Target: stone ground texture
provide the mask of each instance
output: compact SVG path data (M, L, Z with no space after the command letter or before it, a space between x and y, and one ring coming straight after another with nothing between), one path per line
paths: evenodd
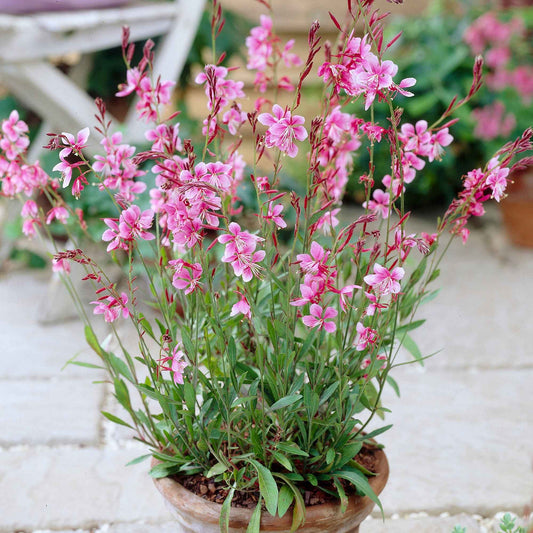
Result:
M420 314L429 320L416 336L423 353L441 352L422 367L401 367L395 375L401 390L401 400L388 393L387 404L393 410L387 421L395 426L382 436L391 466L390 480L381 498L387 519L383 522L377 512L361 527L362 533L450 533L455 524L466 527L468 533L497 531L495 514L507 510L520 515L533 498L533 409L531 399L533 379L533 323L531 317L533 251L512 247L500 230L498 212L491 212L487 224L474 230L467 247L454 242L443 264L439 297L424 307ZM49 273L12 269L0 275L0 525L0 532L165 533L174 531L171 518L147 475L148 463L128 467L124 465L146 451L131 441L127 433L105 421L98 411L115 409L107 387L92 382L102 380L102 373L66 364L76 354L82 361L97 362L84 342L81 323L75 320L41 324L53 310L42 302L49 289ZM421 218L413 225L430 231Z

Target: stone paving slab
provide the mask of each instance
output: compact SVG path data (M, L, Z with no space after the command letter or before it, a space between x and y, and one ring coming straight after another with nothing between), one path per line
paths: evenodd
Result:
M99 411L103 398L103 388L83 378L65 380L56 379L48 380L0 380L0 426L3 430L0 434L0 446L19 444L77 444L96 445L99 437L99 427L103 418Z
M61 371L67 361L77 354L79 360L98 364L98 358L85 344L82 322L75 320L45 325L38 323L39 315L37 311L40 301L46 294L50 273L46 271L25 270L11 273L0 276L0 343L1 351L0 378L35 378L85 376L89 379L97 379L98 373L71 364L63 372ZM105 329L98 323L99 331Z
M459 514L457 515L444 517L438 516L426 516L403 518L388 519L384 520L373 518L365 520L361 525L361 533L450 533L457 524L466 528L468 533L480 533L488 531L481 528L479 521L473 517L466 514Z
M115 450L81 449L68 447L46 448L28 447L20 450L14 449L0 452L0 532L11 533L18 530L29 531L36 529L86 529L110 522L131 522L143 520L154 523L169 521L169 515L160 496L148 475L148 462L125 468L125 464L145 452L143 448Z
M480 254L479 242L469 243L464 247L460 242L455 242L442 263L442 273L435 283L435 288L441 288L438 297L420 308L420 318L427 318L427 323L413 333L424 355L443 349L432 361L433 367L448 368L453 367L462 368L475 366L481 368L518 368L533 365L533 355L531 344L533 337L533 322L525 317L531 308L530 298L533 293L533 250L510 249L505 259L494 256L490 261L486 251ZM470 241L481 241L482 235L474 234Z
M529 393L533 379L533 369L473 372L432 370L422 374L412 366L396 374L402 395L399 400L390 389L384 394L384 405L392 410L385 422L394 424L392 429L379 437L385 445L390 465L390 477L381 499L387 515L425 511L431 515L447 512L464 512L488 516L502 509L520 513L533 496L533 409Z

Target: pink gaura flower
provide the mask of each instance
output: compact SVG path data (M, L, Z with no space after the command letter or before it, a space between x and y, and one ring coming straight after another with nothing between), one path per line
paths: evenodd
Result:
M119 233L121 238L127 241L132 241L138 238L146 240L152 240L156 237L151 233L147 231L152 225L154 214L151 208L142 212L136 204L121 212L118 225Z
M365 208L367 208L374 213L381 215L382 218L387 219L389 215L390 205L390 195L387 193L379 189L375 189L372 195L372 199L367 202L366 201L361 205Z
M67 259L63 258L58 258L54 257L52 261L52 271L54 272L58 272L63 273L67 275L71 273L71 268L70 264Z
M199 263L190 264L181 259L169 261L169 266L175 270L172 282L173 286L180 290L184 290L185 295L192 293L201 285L200 280L203 270L201 264Z
M222 122L227 125L229 131L232 135L236 135L238 130L242 124L246 122L247 118L247 114L242 111L241 105L236 103L227 111L223 114L222 118Z
M126 304L128 303L128 297L123 291L118 299L111 295L100 298L96 301L90 303L96 305L93 311L94 314L103 314L105 322L113 322L118 319L122 313L123 318L127 318L130 316L130 312Z
M312 241L310 249L310 254L297 254L297 261L300 265L300 267L304 273L320 274L321 275L325 274L328 270L327 262L330 254L330 252L325 250L317 241Z
M172 370L173 380L176 385L184 383L183 372L186 367L189 366L189 362L187 360L184 352L176 346L175 346L173 350L172 357L171 372Z
M239 293L241 297L239 301L233 305L231 311L230 316L235 316L242 313L246 318L251 319L251 309L248 301L243 294Z
M489 173L485 182L492 190L492 196L498 203L505 195L504 193L507 186L507 178L509 174L509 168L499 166L498 158L492 158L488 164Z
M271 147L276 146L290 157L294 158L298 152L298 148L295 143L295 140L302 141L306 139L308 135L303 125L305 121L304 117L297 115L292 116L287 107L284 111L277 103L272 107L273 115L267 113L263 113L258 116L258 120L261 124L269 126L265 138L265 143L267 147Z
M374 267L374 274L365 276L364 281L376 291L379 295L396 294L402 289L399 282L404 276L405 272L402 267L394 267L391 272L385 267L375 262Z
M386 309L389 305L380 303L379 304L377 296L369 292L365 292L365 295L370 302L366 309L365 314L368 316L373 316L376 310Z
M358 336L355 342L355 346L357 351L364 351L370 344L370 346L374 345L377 339L377 332L369 327L365 327L361 322L357 322L356 328Z
M65 207L61 206L57 206L52 208L48 211L46 220L46 224L50 224L54 220L58 220L60 223L65 224L69 215L68 211Z
M218 236L218 242L226 245L225 255L231 255L237 252L247 251L249 252L255 250L257 244L265 239L241 230L240 224L233 222L228 225L229 233Z
M304 283L300 285L300 289L301 297L291 301L289 305L300 307L310 303L319 303L326 289L326 284L322 278L310 275L306 275L304 279Z
M244 250L240 252L236 251L230 254L225 253L221 260L224 262L228 262L232 264L235 276L242 277L243 281L248 282L254 277L258 277L261 270L259 263L264 259L266 252L262 250L254 252Z
M281 213L283 209L283 204L273 204L271 201L268 206L268 212L263 218L267 220L272 220L278 228L286 228L287 224L286 223L281 216Z
M2 131L7 138L11 143L16 143L20 137L29 132L27 124L23 121L19 119L19 115L17 111L13 110L10 114L8 119L4 120L1 127Z
M336 323L328 320L336 317L338 313L336 309L332 307L328 307L324 310L319 304L311 304L310 309L310 314L302 317L302 320L305 325L311 328L318 327L319 330L324 328L327 332L331 333L336 330Z

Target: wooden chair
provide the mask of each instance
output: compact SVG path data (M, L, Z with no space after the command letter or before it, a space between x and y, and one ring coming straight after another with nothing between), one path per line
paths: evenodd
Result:
M37 113L45 121L41 136L34 143L35 148L30 151L30 158L36 155L46 141L45 131L66 131L74 133L87 125L95 126L96 104L83 88L83 78L75 68L69 77L56 68L48 59L52 56L59 56L74 52L85 54L121 45L122 26L129 25L132 42L160 35L164 37L156 51L154 71L164 79L176 80L181 72L199 24L206 0L173 0L136 3L110 8L41 12L22 15L0 14L0 83L6 86L23 104ZM134 105L123 123L126 140L133 142L142 140L142 130L136 121Z

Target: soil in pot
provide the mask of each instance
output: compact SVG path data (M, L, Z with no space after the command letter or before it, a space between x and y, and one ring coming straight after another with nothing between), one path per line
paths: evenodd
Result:
M155 479L154 483L165 499L167 506L177 521L177 532L188 533L219 533L219 520L221 504L225 500L226 490L201 476L188 476L184 478L170 478ZM304 487L304 498L306 502L306 522L298 531L302 533L358 533L359 525L373 509L374 503L367 497L362 497L354 493L349 496L349 503L346 512L342 513L337 499L313 487ZM377 495L382 491L388 478L388 463L384 452L378 448L367 448L355 459L377 475L369 479L370 484ZM235 495L230 516L230 533L245 533L253 511L258 500L258 493L250 493ZM292 524L292 508L281 518L271 516L266 510L261 516L261 531L289 532ZM184 485L192 489L187 490Z

